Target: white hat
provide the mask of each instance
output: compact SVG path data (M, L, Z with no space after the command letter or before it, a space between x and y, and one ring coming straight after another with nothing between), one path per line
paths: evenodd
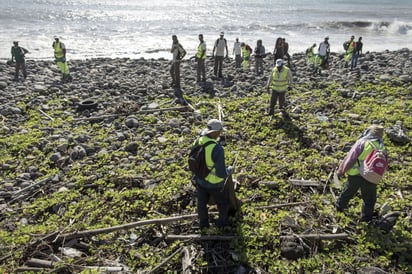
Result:
M220 31L220 35L223 36L224 34L223 30L221 33Z
M201 134L203 136L211 133L214 132L223 130L223 126L221 121L216 119L212 119L208 121L207 125L207 129L204 129Z
M277 59L276 62L276 67L279 67L283 65L283 59Z

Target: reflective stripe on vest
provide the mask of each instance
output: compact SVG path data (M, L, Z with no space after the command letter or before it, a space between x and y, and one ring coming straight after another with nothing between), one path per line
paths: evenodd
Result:
M199 50L197 51L196 56L197 58L206 59L206 54L204 54L203 53L203 49L204 50L202 46L203 44L204 43L200 43L197 49ZM202 53L204 55L202 57Z
M207 136L203 136L199 138L199 142L200 144L204 144L210 141L212 141L216 143L216 144L212 144L207 146L205 152L205 154L206 164L210 171L210 173L203 179L212 184L216 184L220 183L225 180L224 179L224 178L219 177L215 174L216 170L214 166L215 164L212 158L212 154L213 150L218 142L214 139L210 138Z
M64 55L63 50L61 46L61 42L54 42L54 54L56 58L60 58L64 57Z
M270 86L272 90L279 91L286 91L288 87L289 82L288 79L289 72L289 68L288 68L284 66L283 67L280 73L276 67L273 70L272 77L272 81Z
M360 173L359 168L360 162L365 160L365 159L373 149L373 146L368 142L370 141L366 141L365 144L364 148L362 152L359 156L358 159L352 168L347 171L347 174L351 176L359 175ZM379 147L380 145L379 141L373 141L376 147Z

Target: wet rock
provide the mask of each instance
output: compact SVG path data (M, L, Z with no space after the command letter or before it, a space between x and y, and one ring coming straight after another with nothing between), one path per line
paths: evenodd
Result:
M397 121L395 124L395 125L388 127L385 131L389 138L394 142L398 143L402 145L406 144L410 142L410 139L405 130L403 127L402 123L401 121Z

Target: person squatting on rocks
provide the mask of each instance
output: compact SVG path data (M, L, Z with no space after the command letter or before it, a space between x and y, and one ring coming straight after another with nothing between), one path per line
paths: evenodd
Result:
M30 52L26 49L18 45L18 41L14 41L12 46L11 49L11 63L15 62L15 72L14 79L18 81L19 75L19 71L21 68L23 75L24 79L26 79L27 75L26 67L25 62L25 54L29 53Z
M226 168L225 161L225 155L223 147L217 141L223 129L222 122L216 119L210 119L207 124L207 128L203 130L200 137L194 143L194 145L199 144L203 145L211 141L212 143L205 147L205 156L206 164L210 172L204 179L194 176L194 180L197 190L197 211L199 219L199 223L200 229L209 228L208 205L210 198L213 198L215 203L216 203L219 214L216 226L222 228L229 225L229 212L231 208L229 189L226 185L228 179L234 171L234 167L230 166Z
M324 39L324 41L319 44L318 53L320 60L320 67L323 69L327 69L329 65L330 49L329 38L327 35Z
M276 60L276 65L273 69L271 74L268 80L267 87L267 91L272 91L271 95L271 99L269 109L269 115L274 115L274 108L277 100L279 100L279 107L284 114L285 112L286 92L292 89L293 80L291 71L286 65L285 67L283 59Z
M383 139L384 128L379 125L372 125L366 129L362 135L352 147L340 165L337 171L338 178L340 178L346 173L348 176L347 181L341 194L335 203L336 209L341 212L347 207L349 202L354 196L360 188L361 190L361 196L363 201L361 217L361 221L368 222L372 221L377 194L377 185L364 179L360 174L360 166L370 152L374 149L371 142L377 147L381 147L384 151L387 158L387 152L384 146Z
M362 53L363 48L362 37L359 37L357 43L356 41L355 46L352 58L351 59L351 69L352 69L356 68L358 61L359 58Z
M214 58L214 76L223 77L222 71L223 65L223 61L225 57L225 55L227 59L228 55L228 51L227 42L225 38L224 37L224 32L220 32L220 38L217 39L214 45L212 55ZM226 50L226 56L225 54L225 49Z
M54 37L55 40L52 45L54 52L55 61L62 73L62 80L64 81L68 81L72 80L66 58L66 49L65 44L60 41L58 37Z
M265 54L265 48L262 43L262 40L258 39L260 40L257 40L257 44L254 50L255 64L255 72L257 75L262 74L263 74L264 71L263 66Z
M206 80L205 64L206 56L206 44L204 40L203 34L200 34L198 35L199 43L195 57L197 61L197 81L198 83L207 81Z
M347 68L350 61L351 61L353 54L353 53L355 49L355 40L354 42L355 37L352 35L349 41L346 41L344 44L345 53L344 58L345 64L345 68Z
M242 67L245 71L246 70L249 68L249 64L251 53L252 55L252 51L251 47L247 44L243 42L241 43L242 53Z
M233 53L231 54L235 55L235 66L236 68L240 68L241 67L242 59L241 55L242 51L241 47L241 43L239 42L239 38L236 38L236 42L235 40L233 47Z
M316 43L313 44L313 45L306 50L307 62L308 65L313 71L315 73L317 72L320 61L320 57L315 53Z
M177 37L176 35L172 35L172 46L170 51L172 54L172 62L170 70L170 72L172 80L171 86L180 89L181 85L180 84L180 66L181 60L185 57L186 53L186 52L182 46L179 42Z

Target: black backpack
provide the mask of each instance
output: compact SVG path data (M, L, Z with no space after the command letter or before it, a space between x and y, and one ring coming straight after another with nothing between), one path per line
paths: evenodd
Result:
M189 168L192 172L193 174L199 178L203 179L209 175L210 171L206 164L205 154L205 150L208 145L215 143L214 141L209 141L202 145L198 143L192 147L190 153L189 152L188 162Z

